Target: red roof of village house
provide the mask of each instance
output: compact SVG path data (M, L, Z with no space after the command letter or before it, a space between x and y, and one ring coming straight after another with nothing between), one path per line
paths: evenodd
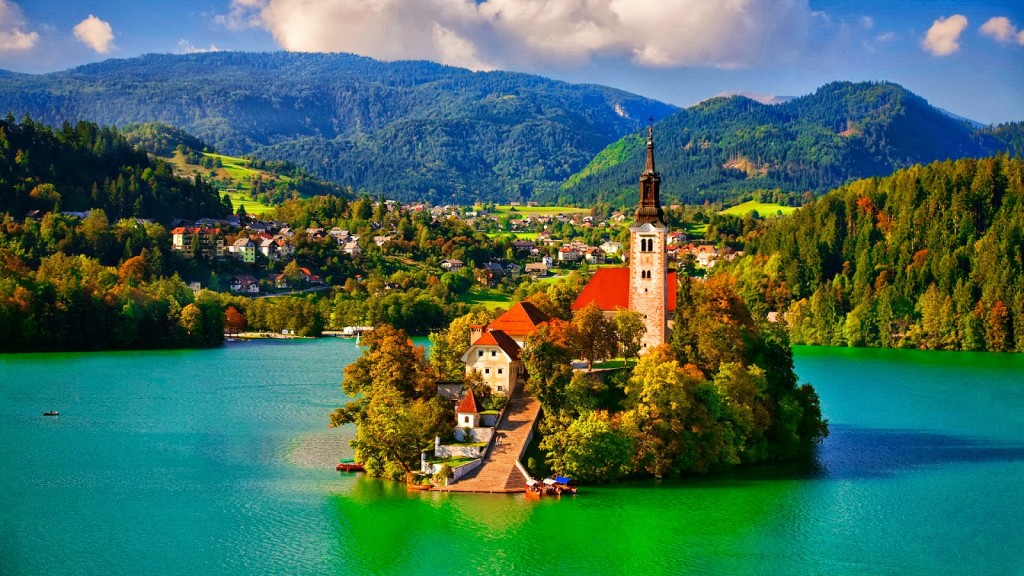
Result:
M613 311L619 308L628 308L629 298L629 268L600 268L593 276L584 289L571 306L571 310L578 310L583 308L591 302L596 302L600 309L604 311ZM671 271L668 275L668 311L673 312L676 308L677 291L676 286L676 273Z
M457 406L456 411L458 413L474 414L479 413L473 392L469 389L466 394Z
M500 330L492 330L485 333L472 344L474 346L496 346L503 350L509 357L513 361L518 361L520 348L518 344L507 334Z
M531 302L524 301L514 305L507 311L491 322L489 326L491 331L501 331L509 335L524 336L534 333L538 326L551 319Z

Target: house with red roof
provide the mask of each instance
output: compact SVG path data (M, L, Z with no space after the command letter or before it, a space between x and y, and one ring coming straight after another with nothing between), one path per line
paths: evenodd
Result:
M471 326L470 340L472 344L462 358L467 373L476 370L493 392L510 395L517 386L525 382L526 374L520 354L528 336L532 334L550 318L530 302L519 302L486 326Z
M456 423L458 427L467 428L473 428L478 427L480 418L480 411L477 405L474 394L472 390L468 390L456 408Z

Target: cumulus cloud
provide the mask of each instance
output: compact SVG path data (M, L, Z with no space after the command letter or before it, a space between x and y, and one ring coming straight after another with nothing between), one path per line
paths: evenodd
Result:
M0 0L0 55L32 49L38 41L39 36L37 32L25 30L26 24L20 6L13 2L6 0Z
M959 51L959 37L968 24L967 18L959 13L946 18L938 18L928 30L925 37L922 41L922 48L936 56L947 56Z
M561 0L232 0L230 12L217 18L220 23L230 28L259 27L267 29L284 50L302 51L353 52L385 60L404 59L428 59L477 69L538 64L583 64L598 56L626 56L645 66L688 66L742 67L794 55L805 45L813 17L806 0Z
M85 19L73 27L74 35L77 39L99 53L107 53L113 46L114 35L110 24L91 14Z
M980 31L985 35L990 37L1003 44L1014 42L1024 46L1024 30L1018 31L1016 27L1007 17L1000 16L991 18L980 27Z

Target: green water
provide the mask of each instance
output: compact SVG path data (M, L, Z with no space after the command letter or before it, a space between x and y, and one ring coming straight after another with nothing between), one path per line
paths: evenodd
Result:
M1024 574L1024 356L957 353L799 348L796 356L799 375L817 386L833 432L811 464L761 468L713 478L584 488L578 498L532 502L519 497L406 493L401 485L333 472L331 464L346 454L350 430L327 430L326 413L345 400L338 386L342 367L357 355L353 342L328 340L231 344L217 350L86 354L0 355L0 574L474 574L490 572L560 574ZM49 409L61 410L58 418L41 417Z

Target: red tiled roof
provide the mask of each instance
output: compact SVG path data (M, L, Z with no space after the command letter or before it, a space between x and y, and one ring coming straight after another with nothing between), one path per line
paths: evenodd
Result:
M491 331L501 331L508 335L523 336L531 334L536 331L539 325L551 319L530 302L524 301L514 305L507 311L491 322L489 326Z
M479 413L473 392L469 389L466 394L457 406L456 411L458 413L470 413L474 414Z
M498 346L513 361L518 361L520 348L518 344L507 334L503 330L492 330L485 333L473 343L473 346Z
M604 311L613 311L619 308L628 308L629 298L629 268L602 268L597 271L571 306L571 310L578 310L583 308L591 302L596 302L600 309ZM672 312L676 309L677 289L677 274L671 271L668 275L668 311Z

